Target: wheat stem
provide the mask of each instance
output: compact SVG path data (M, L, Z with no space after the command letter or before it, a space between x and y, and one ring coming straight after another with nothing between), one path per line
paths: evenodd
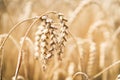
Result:
M10 40L14 43L18 50L20 49L20 46L14 38L10 35L9 36ZM0 34L0 38L3 38L8 36L8 34L2 34L1 36Z
M97 74L93 76L92 80L96 78L111 68L118 64L120 64L120 60L117 61L106 68Z
M1 55L1 59L0 70L0 80L2 80L2 76L3 68L2 70L3 64L3 59L4 55L2 55L3 53L4 52L2 48L1 52L2 54Z
M36 17L32 18L30 18L22 21L18 23L14 26L12 28L8 33L8 34L4 40L3 41L0 47L0 51L2 49L6 42L9 37L14 30L21 24L27 21L34 19L36 19Z
M17 76L21 65L22 59L23 54L22 56L22 50L24 42L31 29L35 23L39 20L39 18L37 19L31 24L27 30L23 39L23 41L21 45L19 53L17 66L15 74L15 80L17 79Z
M115 38L116 40L116 38L120 32L120 27L118 27L118 28L114 33L112 37L114 41Z
M0 75L0 80L2 80L2 72L3 60L4 54L3 56L4 52L3 54L3 50L2 48L1 53L2 51L1 56L2 54L1 58L1 62ZM14 38L10 35L11 36L9 36L12 41L16 46L19 51L20 47L20 46ZM9 35L7 34L2 34L1 36L0 34L0 38L3 38Z

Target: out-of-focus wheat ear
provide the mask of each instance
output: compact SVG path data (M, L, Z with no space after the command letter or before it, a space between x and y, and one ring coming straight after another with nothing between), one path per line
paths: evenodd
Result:
M87 73L90 77L94 75L95 74L94 71L95 73L94 69L95 67L94 66L96 59L96 43L92 41L90 41L90 47L89 56L87 69Z
M80 2L78 6L73 12L70 16L69 22L70 26L76 18L78 14L80 14L84 9L85 11L85 8L93 4L96 4L94 5L98 6L105 16L105 18L107 14L106 13L102 7L99 1L95 0L84 0L80 1Z
M72 78L72 74L73 75L75 71L74 72L75 68L75 64L72 62L71 62L68 67L68 77L67 75L66 80L73 80Z
M119 47L118 49L119 43L119 39L120 31L120 27L118 27L114 32L112 36L112 43L111 48L113 44L114 46L112 50L112 54L113 62L117 61L117 59L118 61L120 57L119 56ZM116 54L115 55L115 53L116 53Z
M100 67L102 70L105 66L105 56L107 45L107 44L108 43L104 42L100 44Z
M107 26L108 28L109 24L106 22L108 21L99 20L97 21L91 25L89 30L88 33L88 37L91 38L93 34L93 32L103 26Z
M120 80L120 74L119 74L115 80Z

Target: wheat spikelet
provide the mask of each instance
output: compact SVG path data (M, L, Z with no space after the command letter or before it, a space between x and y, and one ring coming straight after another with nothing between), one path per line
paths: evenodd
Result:
M59 13L58 16L59 20L60 18L61 25L60 32L58 40L58 49L59 47L58 56L60 61L61 59L61 54L65 51L63 50L65 45L64 43L67 41L66 37L68 34L68 30L67 32L68 26L64 23L67 21L61 13Z
M40 25L38 28L37 32L36 30L35 41L35 55L36 59L38 59L40 55L39 56L40 50L40 44L41 38L42 38L43 42L44 40L43 39L47 37L46 36L43 32L44 28L45 28L44 25ZM42 44L44 43L41 43L41 45ZM44 45L42 45L42 46L43 46ZM42 36L42 37L41 37L41 36Z
M36 51L35 56L37 59L40 55L43 64L45 65L46 64L46 60L53 54L48 53L48 49L49 43L48 41L50 33L50 29L49 29L51 25L52 21L51 20L46 17L48 16L42 16L41 18L43 22L42 23L38 28L38 31L36 32L35 43L35 47L36 45L35 49ZM40 53L42 54L39 54Z

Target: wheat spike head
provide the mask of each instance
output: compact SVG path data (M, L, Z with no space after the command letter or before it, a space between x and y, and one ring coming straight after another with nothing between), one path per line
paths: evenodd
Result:
M66 25L67 19L65 19L63 14L62 13L58 13L57 16L57 20L53 18L49 17L49 15L45 15L41 17L41 21L42 21L38 27L36 32L35 35L35 54L34 54L36 59L40 59L41 60L44 67L45 67L45 66L50 58L51 58L55 55L57 54L59 60L61 60L61 55L64 51L65 43L67 41L68 31L68 26ZM56 23L57 25L57 26L55 25Z

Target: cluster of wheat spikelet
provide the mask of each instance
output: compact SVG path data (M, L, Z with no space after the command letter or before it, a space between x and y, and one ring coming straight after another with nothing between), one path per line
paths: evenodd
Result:
M68 34L68 25L67 27L66 22L67 20L63 17L65 16L61 13L60 12L57 16L59 21L57 22L50 18L49 17L48 15L45 15L41 17L42 22L41 22L39 27L38 25L38 28L35 34L35 56L38 60L39 58L41 59L43 64L44 64L44 68L47 63L47 60L51 58L53 56L57 54L58 55L58 59L61 60L61 55L64 51L65 42L67 41L67 38L66 38Z

